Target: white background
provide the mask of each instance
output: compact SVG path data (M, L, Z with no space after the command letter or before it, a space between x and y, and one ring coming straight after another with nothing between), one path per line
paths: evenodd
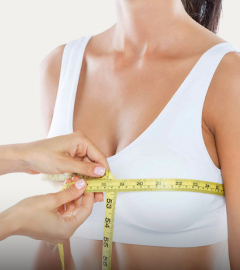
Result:
M0 12L0 25L1 29L0 36L1 41L0 52L0 144L7 144L25 142L36 140L43 138L39 108L38 80L37 75L39 65L45 56L56 47L84 35L96 34L105 30L115 23L115 8L113 0L70 0L66 1L60 0L47 0L35 1L25 0L19 1L13 0L2 2ZM13 174L0 177L0 212L16 203L24 197L53 191L51 186L41 181L39 176L33 176L21 174ZM25 270L29 269L33 254L36 241L24 237L14 236L0 243L0 269L19 269L17 261L27 257ZM223 11L218 35L240 48L240 37L239 33L240 19L239 13L240 7L238 0L225 0L223 4ZM9 263L3 263L7 258Z

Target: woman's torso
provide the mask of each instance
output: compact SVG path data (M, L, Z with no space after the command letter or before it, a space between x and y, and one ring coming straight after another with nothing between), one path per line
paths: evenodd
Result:
M206 160L198 162L197 153L184 163L177 165L183 159L186 154L193 154L184 148L187 141L186 136L188 132L190 140L192 129L187 126L187 121L194 126L194 119L189 118L178 128L182 134L167 133L172 125L181 125L176 119L184 119L191 110L185 112L180 110L190 103L173 93L180 90L184 82L186 90L189 82L185 80L203 53L221 41L213 40L195 52L181 54L177 53L150 54L146 57L137 61L134 55L127 57L119 53L114 53L101 46L96 47L93 37L85 50L81 68L81 74L77 89L74 112L68 121L70 133L72 124L74 131L81 130L108 158L110 168L115 178L141 178L150 177L154 178L169 177L189 178L222 183L214 138L207 124L210 102L207 97L202 114L202 136L206 148L202 149L201 139L195 140L200 144L197 148ZM210 205L221 209L223 217L223 223L226 221L224 199L196 193L169 192L164 194L155 193L150 196L149 192L142 194L121 194L117 200L119 207L116 217L117 223L131 220L131 227L141 224L143 228L132 228L141 235L141 229L158 231L159 227L170 234L173 242L167 243L166 236L164 246L140 242L136 245L116 242L113 246L113 270L142 269L157 269L161 266L165 269L219 269L219 265L226 243L226 228L221 229L218 236L207 241L207 235L201 235L207 245L194 242L194 234L186 242L186 247L183 246L182 235L178 244L173 235L177 230L187 228L185 235L189 235L189 231L194 229L194 220L204 214L204 210ZM71 248L78 269L101 269L101 250L102 242L97 235L95 239L78 239L79 236L85 238L86 226L92 225L94 230L94 222L100 223L100 218L96 212L102 214L103 202L95 206L95 212L76 234L71 241ZM155 222L156 216L164 210L163 202L169 207L171 219L165 214ZM149 200L159 204L159 212L148 212L149 206ZM148 136L153 134L153 130L163 140L159 148L157 138L153 137L148 141ZM169 135L173 144L169 149L164 143L164 138L169 141ZM136 204L136 208L128 209L129 203ZM120 232L116 239L125 237ZM222 229L225 233L220 240L220 234ZM194 145L195 141L188 140L190 145ZM134 216L135 209L138 209L138 215ZM195 94L184 97L194 98ZM174 144L179 139L183 143ZM158 155L162 150L166 155ZM124 232L124 224L119 226ZM169 101L174 94L176 99ZM50 135L54 134L54 130L50 130ZM118 223L114 228L117 232ZM186 173L191 168L192 173ZM207 228L208 224L201 224ZM196 165L196 174L193 169ZM149 232L145 231L146 237ZM212 241L216 243L209 244Z
M212 245L188 248L158 247L125 244L119 243L113 243L112 258L112 270L130 270L134 269L143 270L147 269L152 270L160 269L173 270L177 269L180 270L228 270L221 267L224 253L226 250L226 240ZM71 246L71 251L74 261L77 270L87 269L88 270L101 270L102 256L102 241L98 240L94 240L76 237L72 237L70 240Z

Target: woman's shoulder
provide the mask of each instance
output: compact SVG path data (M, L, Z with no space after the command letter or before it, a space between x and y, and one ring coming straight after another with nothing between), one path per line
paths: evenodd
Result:
M199 28L195 35L196 41L201 40L201 44L205 44L208 48L223 43L225 43L230 49L228 53L228 48L221 59L220 63L219 63L212 80L211 85L218 93L221 91L225 91L230 88L234 89L234 84L239 86L240 80L240 48L238 48L233 44L227 40L224 39L201 26L198 26ZM225 52L225 49L222 51Z
M238 92L240 96L240 49L239 49L234 46L236 50L231 51L225 54L220 63L216 71L216 77L217 78L213 79L213 83L221 94L224 95L224 93L229 95L230 94L236 90L237 87L238 91Z
M60 75L62 58L64 50L66 44L57 47L53 50L44 58L39 67L39 73L38 71L39 79L40 101L40 108L45 134L47 134L50 127L51 122L53 114L56 98L57 96L58 86Z
M229 121L229 115L231 115L231 119L237 119L237 116L240 115L240 55L236 47L236 51L234 50L229 52L224 55L219 64L212 79L209 89L208 94L206 101L207 120L211 129L215 134L220 127L226 122Z
M40 65L40 66L39 70L43 72L49 71L50 68L53 67L59 66L59 62L61 64L62 57L64 49L66 45L67 44L65 44L57 47L47 54L43 60L42 61Z
M65 44L61 45L60 45L47 54L40 64L39 69L39 76L40 74L41 79L49 81L47 80L51 79L50 80L58 83L60 75L61 68L63 56L66 45L72 45L85 39L88 36L81 36L80 38L71 40Z
M76 44L80 45L82 41L87 40L87 36L82 36L78 38L71 40L65 44L59 46L54 49L47 54L40 64L38 73L39 75L40 100L41 98L40 107L45 133L47 134L50 127L56 101L61 72L64 54L66 46L69 48L73 48Z
M40 83L46 84L50 81L53 83L59 82L58 81L60 75L61 65L64 49L66 45L67 44L65 44L57 47L53 50L44 58L40 64L39 69Z

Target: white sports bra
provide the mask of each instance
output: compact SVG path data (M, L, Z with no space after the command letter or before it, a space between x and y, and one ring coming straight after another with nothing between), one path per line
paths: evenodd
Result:
M185 178L223 183L221 172L214 164L205 146L202 134L202 111L205 98L212 78L220 62L226 53L239 50L229 43L225 42L214 46L203 54L182 84L163 110L147 129L136 139L121 151L107 159L112 173L116 179L145 178ZM149 192L135 192L118 193L115 216L115 222L113 242L141 245L171 247L192 247L209 245L228 239L225 197L215 195L180 191L153 191ZM58 92L52 121L48 137L73 133L73 114L76 94L84 51L91 36L85 36L66 44L63 55ZM76 231L74 235L84 238L102 240L105 209L105 202L94 204L92 214Z

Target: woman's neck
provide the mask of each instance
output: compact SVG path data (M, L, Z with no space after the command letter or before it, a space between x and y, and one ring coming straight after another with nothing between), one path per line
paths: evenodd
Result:
M183 6L181 0L116 0L116 6L117 22L114 29L115 33L114 32L113 45L115 50L120 51L132 50L141 52L154 49L154 47L160 45L163 50L171 45L172 42L176 42L183 34L186 22L189 22L189 17L185 11Z

